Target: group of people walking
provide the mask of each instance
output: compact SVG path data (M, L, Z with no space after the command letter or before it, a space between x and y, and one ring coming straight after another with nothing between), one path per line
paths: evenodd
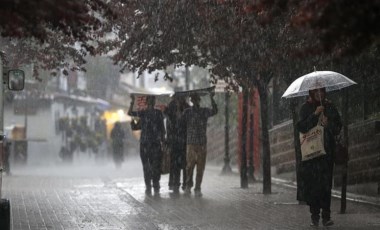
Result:
M201 196L201 185L206 162L207 150L207 122L208 118L217 114L217 106L214 100L214 93L211 91L210 96L212 108L205 108L200 106L201 97L197 93L190 94L191 106L187 103L185 96L174 96L172 100L164 111L155 108L155 96L146 96L146 109L138 111L133 111L135 100L133 96L128 113L129 116L139 117L141 124L140 151L140 155L143 167L146 190L146 194L151 194L153 189L155 194L159 194L160 186L162 155L162 144L167 144L170 156L169 190L173 190L173 193L178 194L181 186L181 171L182 173L182 188L186 194L190 194L193 186L193 173L195 166L197 170L195 181L194 195ZM165 116L167 124L165 130L164 120Z
M201 97L197 94L190 94L191 107L187 102L185 96L175 96L163 112L155 107L155 96L147 96L146 100L147 106L145 110L133 111L135 99L133 96L128 114L135 117L139 117L141 124L140 155L143 167L146 190L146 194L152 194L152 187L157 195L160 190L161 167L162 157L162 147L164 143L168 145L171 161L168 188L178 195L181 187L186 194L190 194L193 187L195 196L202 196L201 186L206 163L207 149L207 124L208 118L217 114L217 106L213 98L214 94L210 92L211 108L205 108L200 106ZM311 226L318 227L321 216L323 226L333 225L331 218L331 195L335 148L335 136L339 134L342 127L340 115L331 101L327 100L325 88L310 90L308 100L300 107L300 118L296 126L301 135L307 133L319 123L324 127L323 142L325 154L308 160L302 161L299 169L300 183L299 188L301 192L299 199L310 206L311 220ZM195 186L193 180L193 172L196 166ZM165 116L167 118L165 130L164 120ZM181 184L181 172L182 174L182 184Z

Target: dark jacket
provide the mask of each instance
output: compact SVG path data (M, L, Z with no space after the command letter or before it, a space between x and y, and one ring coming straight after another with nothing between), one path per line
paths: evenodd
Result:
M161 111L157 109L147 109L139 111L135 112L136 111L130 111L128 115L138 117L140 118L141 126L141 134L140 143L159 143L164 140L163 139L165 135L164 119Z
M124 144L125 133L120 123L117 122L112 130L110 135L112 140L112 144L114 152L115 153L121 153L123 152Z
M174 100L169 103L169 104L164 113L167 117L168 118L167 123L167 139L169 143L178 144L182 144L186 145L186 124L183 119L181 119L182 114L184 110L190 107L187 103L184 103L181 108L177 108L177 104Z
M324 146L327 154L313 159L301 162L299 170L299 173L301 185L298 187L301 193L300 199L309 203L314 199L331 191L332 185L333 164L335 144L335 136L339 134L342 126L340 116L337 110L333 104L326 100L324 103L325 109L324 114L328 119L328 125L324 127ZM318 105L309 100L301 106L299 115L300 119L297 124L298 132L305 133L317 125L319 116L314 114L315 111Z

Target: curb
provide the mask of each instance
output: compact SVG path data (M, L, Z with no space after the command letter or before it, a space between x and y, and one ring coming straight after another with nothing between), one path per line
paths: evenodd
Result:
M347 192L346 194L346 198L348 201L355 202L372 205L375 206L380 207L380 198L369 196L352 193ZM296 190L297 188L297 183L293 181L283 179L276 177L271 177L272 181L274 184L294 189ZM208 165L205 167L209 170L215 171L219 171L221 175L225 176L221 173L221 171L222 167L220 166L212 165ZM341 191L334 189L332 189L332 197L339 199L341 199ZM237 176L241 175L233 170L230 174L226 174L229 176ZM258 179L257 182L262 182L262 180Z
M346 195L346 199L349 201L361 203L368 204L380 207L380 198L379 198L352 193L348 193L347 191ZM297 183L295 182L282 179L274 177L272 177L272 182L276 184L285 186L290 188L297 189ZM332 189L332 197L336 198L341 199L341 194L340 190Z

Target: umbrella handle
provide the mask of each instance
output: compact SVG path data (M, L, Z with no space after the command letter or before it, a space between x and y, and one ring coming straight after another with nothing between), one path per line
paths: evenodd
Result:
M320 88L318 89L320 102L321 106L323 106L323 102L322 101L320 92ZM324 112L322 112L322 115L324 115Z

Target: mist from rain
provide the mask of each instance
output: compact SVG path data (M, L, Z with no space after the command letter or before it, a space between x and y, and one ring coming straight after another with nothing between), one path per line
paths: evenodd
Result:
M29 163L23 166L17 165L11 165L11 172L12 176L36 176L76 178L101 178L105 177L110 178L127 178L142 177L143 175L142 167L140 157L135 153L131 156L127 156L120 168L116 168L112 159L107 159L97 160L93 157L89 157L86 153L81 156L75 156L72 164L60 162L45 162L40 160L40 163ZM31 161L35 161L33 153L29 152L29 157L32 158Z

